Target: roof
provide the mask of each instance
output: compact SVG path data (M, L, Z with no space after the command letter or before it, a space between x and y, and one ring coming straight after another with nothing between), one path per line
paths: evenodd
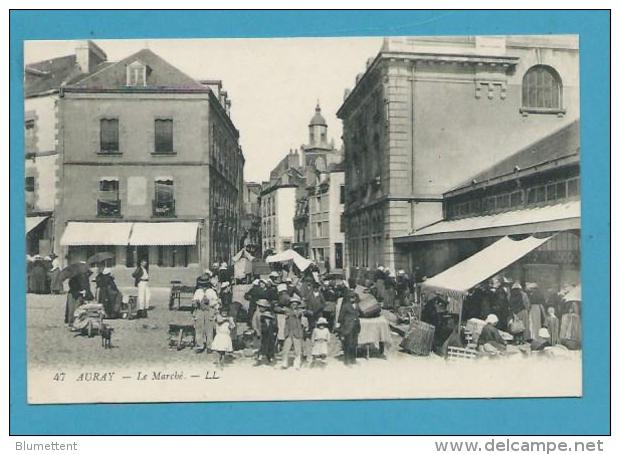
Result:
M309 126L327 126L327 124L325 119L322 115L320 106L317 102L317 105L315 109L315 113L310 122Z
M181 89L202 92L210 92L209 88L187 75L163 59L149 49L143 49L117 62L107 65L99 70L94 71L85 77L70 84L67 88L80 89L127 89L127 83L126 66L138 61L146 65L149 71L146 89Z
M395 242L444 240L449 239L483 237L499 235L528 233L537 232L547 232L572 228L579 228L581 210L580 201L576 200L553 205L528 208L489 215L441 221L420 229L411 235L395 239Z
M522 171L567 157L574 157L577 162L580 149L580 133L579 128L580 122L578 118L573 122L538 140L474 176L456 187L452 191L468 187L472 185L474 181L478 184L513 174L518 170Z
M64 84L74 83L89 75L82 73L78 67L75 55L68 55L25 65L25 72L24 91L26 97L59 89ZM108 62L103 62L95 68L94 72L102 69L111 64Z

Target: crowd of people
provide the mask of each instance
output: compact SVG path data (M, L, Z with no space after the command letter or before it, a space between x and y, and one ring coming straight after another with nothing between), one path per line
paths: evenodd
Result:
M61 271L60 264L57 255L53 254L44 257L40 255L27 256L27 288L29 293L40 294L59 294L63 292L62 282L58 279Z
M244 296L248 303L247 307L232 301L231 283L208 269L197 279L194 300L197 340L197 352L212 351L218 353L218 364L223 361L227 353L232 352L236 343L241 343L245 349L255 353L256 365L276 365L276 356L281 357L280 368L290 367L290 354L293 353L293 366L298 369L305 363L311 367L325 365L328 359L329 345L332 334L336 333L342 342L345 364L355 363L360 322L357 307L358 297L343 280L330 280L322 283L312 269L296 278L284 277L282 273L273 270L267 278L254 280ZM249 328L240 336L235 330L239 322L245 322Z
M192 311L197 341L196 352L216 352L216 362L223 365L229 353L242 349L255 357L257 365L276 365L276 358L280 359L280 368L289 368L291 352L293 367L325 365L328 361L330 341L335 337L340 341L345 365L355 364L360 330L360 297L356 290L360 286L375 297L381 308L397 312L400 307L420 307L419 320L434 326L433 351L446 356L447 346L463 346L465 342L459 322L472 320L485 321L477 341L478 349L501 352L507 348L505 332L512 336L516 345L529 344L533 350L560 345L572 350L581 347L581 322L578 302L564 300L565 290L542 289L535 283L514 282L505 277L494 278L472 289L463 301L461 317L449 309L449 300L438 295L428 299L421 296L418 284L426 280L416 268L411 276L402 269L395 273L380 265L374 272L355 268L347 281L342 276L323 280L313 266L303 272L286 269L272 272L265 278L255 279L244 296L247 304L233 300L233 275L226 262L212 264L196 279L192 301ZM77 309L87 302L100 303L106 318L120 318L123 298L110 269L100 262L92 269L85 264L83 269L69 278L64 320L72 328ZM61 292L63 288L58 259L34 257L29 262L29 292ZM137 292L137 318L147 318L150 305L149 270L147 261L142 259L132 274ZM95 291L91 292L91 282L95 284Z
M570 350L578 350L581 346L581 326L579 302L568 300L563 297L570 289L549 289L545 291L535 282L514 282L505 277L492 279L472 289L463 302L462 321L481 320L485 322L477 341L478 350L494 353L506 351L507 339L500 332L508 333L513 339L515 345L528 345L532 350L536 351L553 346L562 346ZM454 323L455 315L451 315L447 310L448 302L440 297L435 297L427 302L422 313L422 320L436 326L436 351L445 352L447 339L456 328ZM456 345L463 341L452 338L450 342Z

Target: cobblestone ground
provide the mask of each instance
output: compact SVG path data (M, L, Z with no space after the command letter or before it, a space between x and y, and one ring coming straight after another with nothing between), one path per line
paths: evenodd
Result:
M178 351L169 347L168 324L176 322L191 322L190 312L180 311L169 311L168 306L169 289L155 287L152 291L152 306L147 319L126 320L122 319L110 320L106 323L114 328L112 343L113 349L105 350L101 347L101 339L97 336L91 338L69 330L63 322L66 295L27 295L27 340L30 366L49 367L90 364L127 366L151 362L166 363L188 362L193 363L208 362L214 360L214 354L202 353L197 355L190 347ZM245 357L240 350L229 359L231 366L240 363L252 364L254 359ZM234 287L234 299L246 304L243 298L247 286L239 285ZM335 357L340 351L340 342L333 336L329 352ZM392 347L388 354L407 355L397 352L396 348ZM400 339L395 333L393 346L399 345ZM239 326L239 334L246 327L242 322ZM132 292L129 288L125 292Z

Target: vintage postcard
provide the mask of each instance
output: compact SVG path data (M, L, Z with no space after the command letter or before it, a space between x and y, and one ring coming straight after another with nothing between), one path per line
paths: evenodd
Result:
M581 320L579 37L571 35L517 36L411 36L347 38L26 41L24 46L25 180L26 204L28 403L170 402L416 398L579 397L582 391Z

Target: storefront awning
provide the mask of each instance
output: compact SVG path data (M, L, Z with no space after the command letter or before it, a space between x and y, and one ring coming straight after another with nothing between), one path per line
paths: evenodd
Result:
M502 236L509 235L528 234L576 229L580 229L580 218L581 212L580 201L570 201L565 203L503 212L496 214L441 221L418 230L413 234L407 236L395 238L394 242L398 244L414 242Z
M111 222L69 222L66 227L60 242L63 246L103 245L127 245L129 240L130 231L133 223L127 222L109 223Z
M553 236L539 239L531 236L521 240L513 240L508 237L504 237L491 245L450 268L425 281L421 285L423 290L442 293L461 300L468 290L499 272L544 243Z
M133 228L129 241L130 245L138 246L153 245L196 245L199 222L154 222L150 223L144 222L135 222Z
M31 231L37 227L43 222L49 218L48 216L29 216L31 217L26 217L26 234L30 233Z

